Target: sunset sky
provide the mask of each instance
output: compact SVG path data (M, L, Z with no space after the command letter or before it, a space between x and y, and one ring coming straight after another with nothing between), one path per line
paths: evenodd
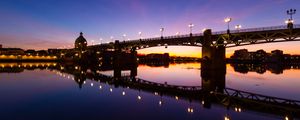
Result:
M284 21L289 17L286 14L286 10L292 8L300 10L300 0L0 0L0 43L5 47L19 47L25 49L45 49L52 48L73 47L74 41L78 36L81 30L90 45L92 40L96 43L102 43L114 41L116 39L123 40L122 34L127 34L126 39L139 39L138 32L142 31L142 37L145 38L159 36L161 27L165 27L164 35L175 35L176 31L186 35L189 31L188 24L194 23L193 33L199 33L204 28L209 28L215 31L225 30L227 26L222 20L227 17L232 17L231 28L232 30L236 24L241 24L243 28L249 28L271 26L284 25ZM227 49L228 56L236 49L246 48L250 50L255 50L262 49L269 51L276 49L282 49L285 53L300 54L300 42L288 42L286 43L281 43L239 47L235 48ZM199 57L201 52L201 48L193 47L181 47L155 48L151 48L138 51L141 53L159 53L168 52L172 55L183 56L190 56ZM299 12L294 15L296 25L300 19ZM113 40L109 39L113 35Z

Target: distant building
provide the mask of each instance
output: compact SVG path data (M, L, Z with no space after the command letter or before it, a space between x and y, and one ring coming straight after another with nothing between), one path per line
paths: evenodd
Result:
M239 49L241 50L236 50L233 55L234 56L231 56L232 59L236 59L240 60L251 59L249 57L249 53L247 49Z
M36 51L32 49L29 49L25 51L26 56L27 55L31 55L44 56L49 55L48 52L49 51L43 50Z
M36 51L32 49L29 49L25 51L25 54L30 55L35 55L36 53Z
M232 56L231 55L231 59L241 61L248 61L263 62L267 59L265 58L268 58L268 53L267 53L263 50L258 50L254 52L250 52L246 49L239 49L241 50L236 50Z
M284 57L283 51L281 50L275 50L271 51L271 52L270 56L269 56L267 61L270 62L282 62Z
M0 44L0 48L2 48L2 44Z
M292 63L295 62L300 62L300 55L296 55L284 54L283 57L284 62Z
M36 55L43 56L49 55L47 54L49 53L45 50L38 50L37 52L36 50Z
M144 56L139 57L141 61L146 62L165 62L163 61L168 62L170 58L170 57L168 53L163 53L165 54L148 54Z
M79 58L82 58L87 49L87 40L83 37L83 33L81 32L80 31L80 35L75 41L75 56Z
M232 56L230 57L232 61L241 62L260 62L277 63L281 63L279 62L287 63L291 63L300 62L300 55L297 55L283 54L283 51L281 50L274 50L270 52L272 53L267 53L263 50L259 50L254 52L249 52L245 49L239 49L241 50L236 50Z
M19 48L0 48L0 54L3 55L23 55L24 54L24 50Z
M87 40L83 37L83 33L81 32L80 31L80 35L75 41L75 50L83 51L87 49Z
M252 60L264 62L268 56L268 55L265 51L261 49L262 50L258 50L255 52L250 52L250 57L251 59L249 60Z
M68 50L66 49L57 49L53 48L55 49L48 49L48 51L47 51L49 55L60 55L61 53L62 52Z
M264 61L266 58L268 54L263 50L259 50L254 52L248 52L248 50L246 49L239 49L241 50L236 50L233 55L234 56L231 56L232 59L241 60L251 60L260 61Z

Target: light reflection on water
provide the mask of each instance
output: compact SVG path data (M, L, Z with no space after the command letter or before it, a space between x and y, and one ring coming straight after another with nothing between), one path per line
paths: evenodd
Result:
M20 73L1 73L0 83L0 95L4 97L0 101L0 112L4 119L14 118L13 115L22 116L28 119L42 119L45 115L49 119L62 119L62 115L67 119L94 119L98 118L115 119L227 119L284 119L284 116L278 116L270 114L255 112L250 111L244 108L236 107L228 109L222 105L218 104L213 104L208 108L204 106L204 101L199 101L191 100L178 96L160 95L160 93L138 90L120 86L118 87L112 84L96 82L90 79L84 81L82 88L79 88L72 74L62 73L58 70L39 70L25 70ZM286 70L281 74L273 74L267 71L263 74L252 72L248 72L247 74L235 72L232 66L227 65L226 83L226 87L267 95L272 96L295 99L299 100L297 92L300 88L299 80L297 80L297 75L300 71L296 69ZM151 67L144 65L138 66L138 73L137 77L159 83L175 85L194 86L201 86L200 63L187 63L185 64L171 64L167 67ZM111 71L106 71L105 74L113 75ZM75 114L79 111L82 114Z
M232 88L245 91L267 95L272 96L280 97L290 99L300 100L299 92L300 90L300 81L299 79L300 69L288 69L284 70L282 74L274 74L267 70L266 72L262 74L255 72L249 72L245 74L234 71L234 67L228 64L227 63L226 80L226 87ZM155 82L162 83L168 82L166 83L174 85L197 86L201 86L201 80L200 63L186 63L184 64L170 64L168 68L162 67L152 67L141 65L138 68L138 77L143 79Z
M173 85L195 86L201 86L200 68L200 64L198 63L186 63L184 64L170 64L168 68L162 67L153 67L142 65L141 64L138 68L138 77L143 79L148 80L159 83L165 83Z

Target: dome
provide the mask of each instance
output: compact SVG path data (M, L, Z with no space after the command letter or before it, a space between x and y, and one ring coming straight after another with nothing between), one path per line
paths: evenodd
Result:
M82 50L86 48L87 46L87 40L83 37L83 33L81 32L80 31L80 35L75 41L75 49L79 49Z
M87 43L86 39L83 37L83 33L81 32L80 32L80 36L76 39L75 44L78 43Z

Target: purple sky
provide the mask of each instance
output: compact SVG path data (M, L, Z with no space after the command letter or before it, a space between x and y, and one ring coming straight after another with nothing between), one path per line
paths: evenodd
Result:
M191 23L195 24L192 32L199 33L204 28L210 28L214 31L225 30L227 26L223 21L224 18L230 16L234 20L230 23L232 30L236 24L241 24L243 28L247 28L269 26L284 25L284 21L289 17L286 14L286 10L291 8L300 9L300 0L0 0L0 43L5 47L18 47L26 49L32 48L37 49L57 48L65 46L73 47L73 42L82 30L90 45L92 40L96 43L113 41L110 39L111 35L115 39L123 40L122 35L125 34L127 35L126 39L137 39L140 30L143 37L152 37L159 36L161 27L165 27L164 35L175 35L176 31L186 35L189 31L188 24ZM300 18L298 13L294 17L296 24ZM286 45L293 45L293 42Z

